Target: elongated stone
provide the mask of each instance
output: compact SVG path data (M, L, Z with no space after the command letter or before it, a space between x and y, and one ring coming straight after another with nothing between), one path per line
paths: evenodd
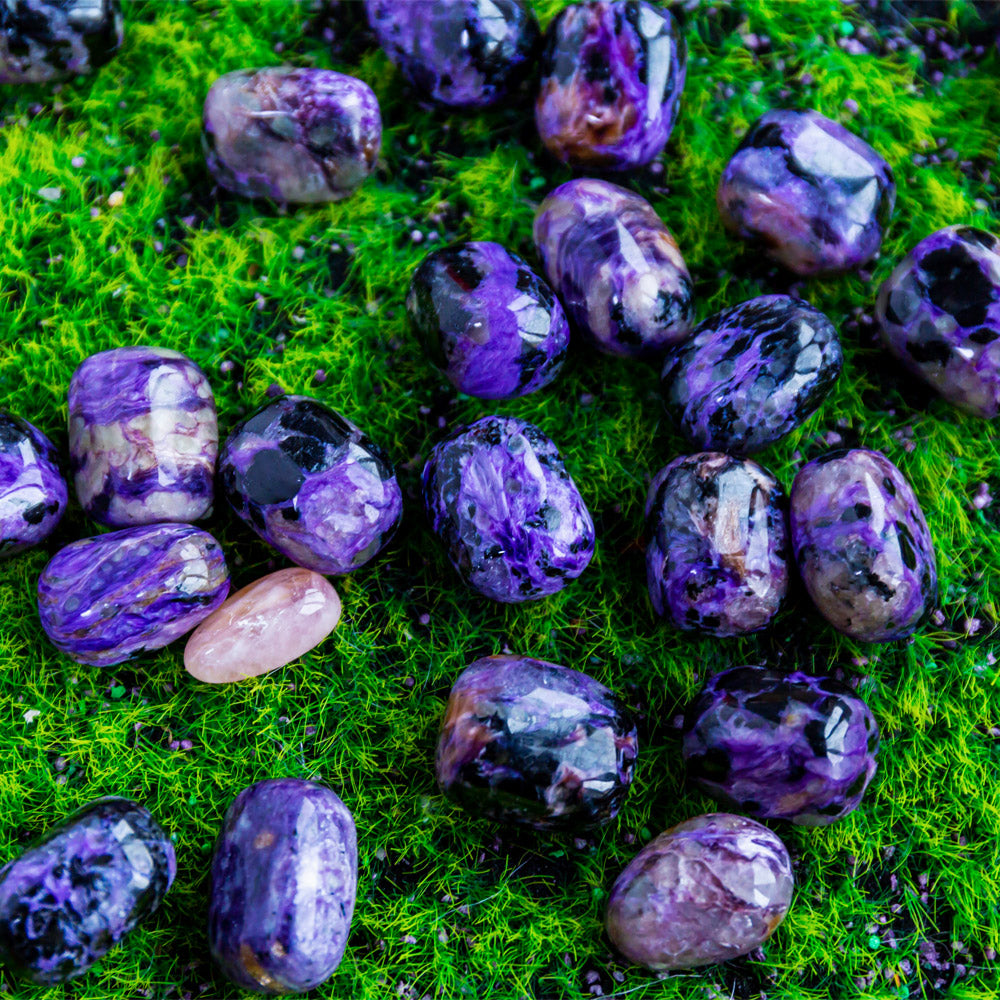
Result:
M57 984L83 974L159 906L177 874L174 846L144 806L123 798L110 797L97 800L68 817L0 871L0 959L7 969L41 984Z
M126 529L76 541L58 552L46 566L38 581L38 610L43 629L56 647L79 663L106 666L124 662L145 651L163 647L195 627L224 601L229 589L229 575L219 543L207 533L189 525L163 524Z
M357 892L357 853L355 825L350 811L332 790L318 783L295 778L264 780L242 790L228 809L212 860L209 911L209 944L213 956L227 977L242 988L269 995L305 992L327 980L339 965L347 943Z
M137 346L111 349L88 357L75 371L69 386L69 434L70 462L79 501L87 513L101 523L117 527L173 521L193 521L211 513L218 438L216 410L212 390L202 370L182 354L171 349Z

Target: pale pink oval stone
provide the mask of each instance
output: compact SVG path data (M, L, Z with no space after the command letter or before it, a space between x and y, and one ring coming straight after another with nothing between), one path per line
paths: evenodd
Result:
M321 575L311 570L295 567L274 572L239 590L199 625L188 640L184 654L185 669L197 679L207 683L229 683L272 671L296 659L319 644L338 624L342 604L332 585Z

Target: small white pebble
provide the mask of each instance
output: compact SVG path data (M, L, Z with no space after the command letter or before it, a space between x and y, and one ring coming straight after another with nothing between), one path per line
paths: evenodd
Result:
M108 206L114 208L120 206L124 200L124 194L121 190L116 190L109 195L107 200Z
M71 160L71 166L77 169L82 168L86 162L85 158L81 155L76 155Z
M35 721L36 718L41 714L40 710L34 709L26 710L23 715L24 721L29 724Z
M53 202L58 201L62 195L62 189L59 187L43 187L38 190L39 197L46 201Z
M298 245L293 248L292 255L295 260L300 261L304 259L306 252L304 247Z

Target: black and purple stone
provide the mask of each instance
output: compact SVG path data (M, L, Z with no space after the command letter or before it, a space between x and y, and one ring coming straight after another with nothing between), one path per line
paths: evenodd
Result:
M582 573L592 558L595 540L593 520L554 443L537 427L512 417L488 416L460 429L435 446L423 470L424 503L432 528L444 541L452 564L471 589L496 601L511 603L538 599L557 592Z
M556 378L566 357L570 336L568 321L551 288L520 257L494 242L466 242L434 251L425 258L413 276L406 305L414 327L431 357L458 391L485 399L504 399L535 392Z
M683 753L691 779L725 807L760 818L788 820L797 825L822 827L847 815L857 807L876 770L880 730L868 706L849 687L836 679L746 666L731 669L713 676L689 707L685 719Z
M159 906L177 874L174 846L144 806L123 798L111 797L97 800L68 817L0 871L0 960L7 969L42 985L58 984L83 974Z
M802 424L817 409L832 388L842 368L842 353L836 329L825 315L802 300L783 295L764 295L711 316L696 327L689 339L668 352L661 376L661 386L667 409L679 431L697 448L739 455L751 454L774 443Z
M1000 237L970 226L951 226L933 233L918 244L880 287L875 311L886 347L910 372L927 383L952 404L973 415L990 419L1000 414Z
M584 673L543 661L514 655L485 656L471 664L454 683L447 704L436 756L437 781L444 792L474 814L496 820L525 824L539 830L572 831L596 828L616 816L633 777L637 748L637 729L626 707L608 688Z

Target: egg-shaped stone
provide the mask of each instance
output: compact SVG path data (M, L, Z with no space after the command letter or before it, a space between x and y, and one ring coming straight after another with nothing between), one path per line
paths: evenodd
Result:
M586 569L593 555L595 536L592 518L554 443L537 427L512 417L488 416L462 428L435 446L423 470L424 502L431 525L444 542L453 566L472 589L493 600L510 603L538 599L557 592Z

